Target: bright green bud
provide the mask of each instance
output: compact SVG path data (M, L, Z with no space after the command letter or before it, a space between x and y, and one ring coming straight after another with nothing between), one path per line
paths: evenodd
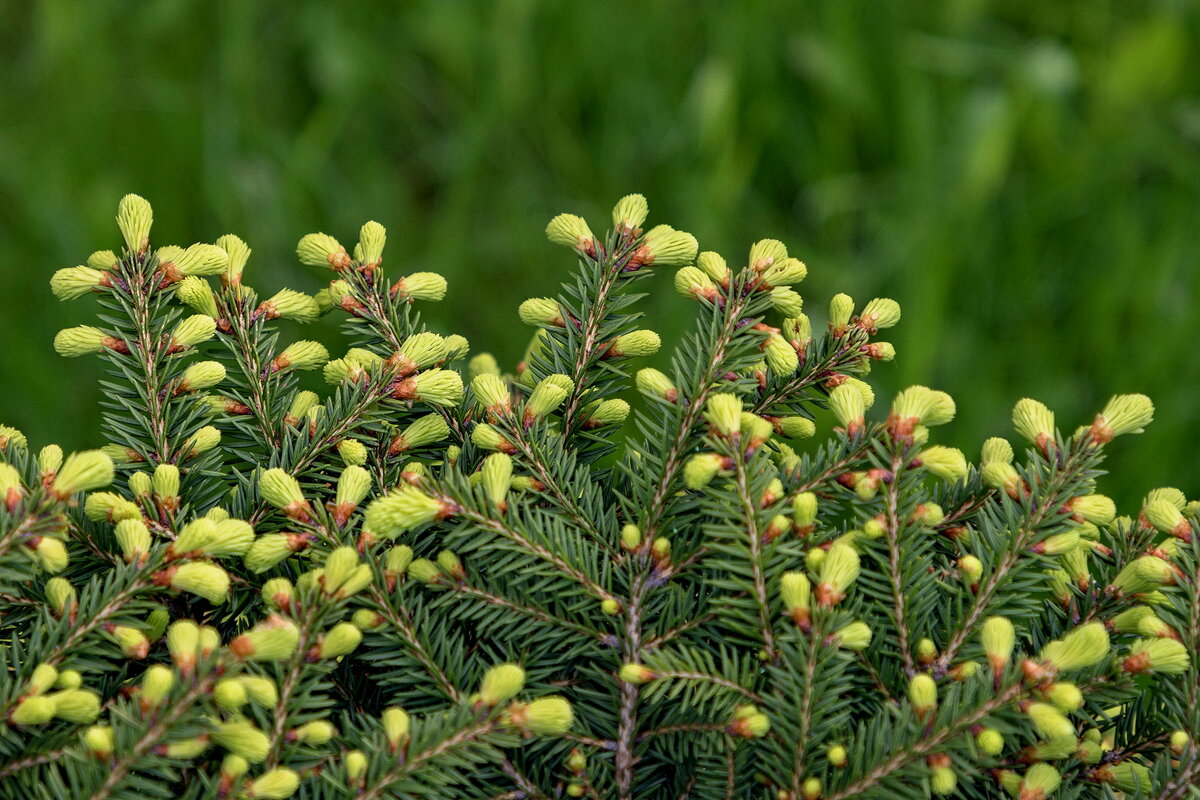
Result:
M234 638L230 643L229 648L232 653L243 660L256 661L275 661L287 658L294 654L299 642L299 632L294 624L280 617L272 616L246 633Z
M272 363L273 369L277 371L289 368L299 370L312 370L320 368L329 360L329 353L323 345L315 341L301 340L291 344L275 357Z
M306 537L300 534L273 533L260 536L252 543L245 554L244 561L247 568L256 573L261 573L281 562L293 553L307 546L309 541Z
M42 569L52 574L59 573L69 565L69 556L64 544L61 540L48 536L42 536L34 549L37 560Z
M115 625L107 630L109 636L127 657L134 658L145 658L150 650L150 640L138 628L125 625Z
M551 375L539 382L529 397L525 405L525 417L527 421L543 417L551 413L560 406L574 389L574 384L568 376L562 375Z
M1043 800L1055 792L1061 783L1061 776L1055 768L1047 764L1039 763L1030 767L1019 783L1019 794L1020 800Z
M94 722L100 713L100 696L94 692L83 689L67 689L48 695L49 699L53 701L55 709L54 714L56 718L77 724L84 724Z
M525 680L525 671L516 664L506 663L491 667L484 675L478 695L481 703L490 706L496 706L514 697L522 690Z
M180 472L177 466L170 464L161 464L155 467L151 484L151 488L155 496L161 499L175 498L179 496L180 482Z
M803 314L799 314L784 320L782 327L782 331L785 337L791 342L800 346L806 346L811 340L812 334L810 318Z
M236 679L241 685L250 701L263 708L274 708L278 702L278 692L274 684L270 679L259 676L243 674Z
M811 584L807 576L800 572L785 572L780 578L780 593L785 609L794 617L799 612L807 613L811 605Z
M20 726L44 725L54 718L56 705L55 700L49 697L35 695L26 697L17 703L17 704L9 714L9 720L12 724Z
M1175 576L1174 569L1170 563L1154 556L1143 556L1127 564L1117 575L1110 586L1123 594L1140 594L1154 590L1174 582Z
M167 631L167 647L173 661L186 674L195 664L199 647L199 627L193 622L189 620L180 620L171 624Z
M631 410L629 403L622 399L614 398L591 403L585 410L587 415L586 427L597 427L611 425L618 425L624 422Z
M927 448L919 453L918 457L922 466L931 474L941 479L956 482L965 479L968 469L964 454L959 449L940 445Z
M782 375L790 375L795 372L799 365L798 354L789 342L780 335L770 335L763 344L763 351L765 359L772 372Z
M208 282L201 278L193 276L189 276L175 284L175 296L183 304L205 316L212 318L219 316L214 295Z
M438 553L437 562L444 571L457 578L461 578L465 575L465 571L459 558L450 549L443 549Z
M1046 697L1059 711L1070 712L1080 709L1083 704L1083 694L1075 684L1067 682L1056 682L1046 692Z
M661 340L658 334L652 331L643 329L619 336L613 341L608 351L609 356L620 357L643 357L653 355L661 348Z
M930 777L930 790L932 794L941 796L952 794L955 790L957 786L957 777L952 767L946 766L936 766L931 768Z
M751 246L748 259L748 265L759 272L775 263L788 257L786 246L778 240L772 239L764 239L756 242Z
M870 627L864 622L856 621L848 624L834 633L837 639L838 646L847 650L858 651L864 650L870 644L872 633Z
M1173 752L1178 755L1182 753L1191 743L1191 738L1187 732L1183 730L1176 730L1171 733L1169 740L1169 744Z
M843 293L838 293L831 300L829 310L829 325L835 332L844 330L849 323L854 310L854 299Z
M870 359L883 362L890 362L894 360L896 353L896 348L892 343L886 342L874 342L864 346L863 351Z
M207 737L198 737L190 739L178 740L167 745L165 749L165 755L170 758L179 759L192 759L201 755L208 748L209 744Z
M143 198L135 194L126 194L119 203L116 221L128 249L132 252L138 254L144 253L148 249L149 241L148 237L153 221L153 213L150 204Z
M57 688L76 689L82 686L82 674L76 670L67 669L60 672L55 685Z
M487 375L499 377L501 373L498 363L493 355L489 353L481 353L471 358L468 364L468 373L473 380L483 375Z
M481 469L481 482L485 492L491 502L497 507L502 509L506 507L506 497L511 484L513 465L511 457L503 453L494 453L484 459Z
M1043 450L1055 441L1055 424L1053 412L1043 404L1030 398L1024 398L1015 405L1012 414L1012 422L1015 429L1019 434Z
M588 251L594 247L595 238L584 219L576 215L563 213L558 215L551 220L546 229L547 238L554 244L579 250Z
M893 403L892 414L897 419L906 421L915 419L917 423L928 427L945 424L955 418L956 406L952 398L944 392L932 390L923 386L912 386L898 393Z
M349 466L344 469L338 478L335 502L337 506L355 507L362 502L370 490L372 483L371 475L365 468L358 466Z
M704 488L714 479L723 466L724 460L721 456L715 453L703 453L692 456L686 463L684 469L684 482L687 489L696 490Z
M1155 499L1144 506L1142 514L1153 527L1162 532L1185 538L1190 538L1191 532L1191 526L1181 512L1180 508L1167 499Z
M109 276L107 272L83 266L79 266L57 270L49 281L53 294L63 301L79 298L103 286L109 285Z
M862 393L857 387L846 381L834 388L829 395L829 408L841 426L852 435L858 432L863 426L866 407L866 403Z
M399 395L399 399L411 399L437 406L456 406L462 399L463 387L460 375L454 370L433 369L418 374L406 381L402 385L412 382L411 390L405 387L403 394Z
M445 278L439 274L432 272L416 272L397 280L392 288L393 296L410 301L416 300L437 302L444 298L447 290L447 283Z
M293 741L303 745L318 746L328 743L336 733L334 726L326 720L317 720L298 727L289 732L287 737L289 741Z
M386 738L392 749L396 749L407 737L410 729L410 720L408 715L403 709L396 707L385 709L382 715L382 722Z
M1153 420L1154 408L1152 401L1142 393L1113 396L1092 424L1090 431L1093 441L1100 443L1106 442L1117 436L1129 433L1140 433Z
M810 418L799 416L780 417L775 426L783 436L792 439L810 438L814 435L816 430L815 424Z
M996 462L1009 464L1013 461L1014 455L1011 444L1005 439L998 437L992 437L984 442L981 452L981 462L985 464Z
M349 466L358 466L366 463L368 455L367 448L360 442L354 439L347 438L340 441L337 445L337 450L344 463Z
M1040 655L1040 660L1046 662L1059 671L1072 671L1082 669L1097 663L1109 653L1109 637L1102 623L1092 622L1077 627L1061 639L1050 642L1043 649Z
M901 310L899 305L896 301L885 298L875 298L868 302L859 317L858 326L872 334L877 330L895 326L899 322L901 315Z
M224 272L224 279L239 283L245 266L252 251L242 239L233 234L225 234L216 240L215 245L226 253L227 260Z
M637 685L642 685L658 678L657 674L644 665L633 663L625 663L620 670L620 679L625 682Z
M372 630L381 626L386 622L385 618L377 612L370 609L360 608L354 612L351 617L351 622L358 628L363 631Z
M364 265L376 265L381 263L382 255L386 242L386 228L380 223L373 221L368 221L360 228L359 239L354 252L354 258Z
M158 706L167 696L175 684L175 674L169 667L159 664L149 666L143 675L139 697L143 708Z
M303 323L310 323L316 320L320 312L319 307L315 299L303 293L285 288L260 304L259 309L269 320L279 318L293 320Z
M803 299L800 294L785 286L778 286L770 290L772 307L788 318L794 318L803 313Z
M94 269L103 270L112 270L118 265L119 259L115 253L111 250L102 250L91 253L86 260L86 265Z
M1154 611L1146 605L1136 605L1114 616L1110 621L1112 629L1124 633L1134 633L1139 631L1144 620L1150 617L1155 617Z
M141 518L140 508L134 503L112 492L97 492L88 496L84 508L86 516L93 521L119 521L125 519Z
M308 506L299 483L296 478L281 468L273 468L265 471L259 476L258 486L260 494L266 502L284 511Z
M640 228L648 215L648 205L644 196L640 194L630 194L620 199L612 211L613 226L619 231L623 229L628 230L634 230Z
M562 312L557 301L551 298L530 298L521 303L518 310L519 318L524 324L536 327L561 327L564 323Z
M350 622L343 622L336 625L327 632L321 642L319 653L321 658L326 659L337 658L346 655L356 649L361 642L362 632Z
M228 264L228 255L223 249L215 245L201 243L197 243L190 246L177 255L173 255L169 261L163 258L160 251L160 263L173 263L175 271L181 275L198 277L219 275L225 272Z
M674 286L677 293L687 298L705 299L714 302L718 295L717 286L704 271L696 267L686 266L676 272L674 278Z
M25 492L20 473L10 464L0 462L0 503L7 503L11 508Z
M1147 506L1157 501L1164 501L1166 502L1181 512L1186 508L1188 502L1185 494L1177 488L1169 487L1163 487L1149 492L1146 497L1143 505Z
M1168 674L1177 674L1187 671L1190 665L1188 651L1182 643L1172 638L1159 637L1150 639L1139 639L1134 641L1130 648L1129 655L1122 664L1122 668L1129 673Z
M215 605L223 604L228 597L230 580L228 574L219 566L209 561L193 561L167 570L169 574L169 582L172 589L197 595L206 599Z
M109 347L124 345L119 340L109 336L97 327L83 325L60 330L56 335L54 341L54 350L63 357L78 357L98 353Z
M800 492L792 500L793 520L798 528L809 528L817 521L818 499L814 492Z
M1148 792L1152 787L1152 783L1149 768L1143 765L1132 761L1126 760L1111 765L1103 770L1104 773L1118 790L1126 795L1133 795Z
M1115 502L1105 495L1093 494L1074 498L1067 504L1073 515L1096 525L1108 525L1116 518Z
M380 536L391 539L402 533L444 517L454 510L440 499L428 495L414 487L405 485L375 500L366 508L364 527Z
M175 393L191 392L208 389L222 382L226 376L226 371L223 365L215 361L203 361L193 364L184 370Z
M696 266L720 285L726 285L729 278L729 270L725 259L715 252L706 251L699 254L696 260Z
M523 731L537 735L557 735L565 733L570 728L573 721L573 714L569 702L560 696L538 698L527 704L516 705L509 710L507 715L510 722Z
M622 545L626 550L633 551L639 549L643 541L641 529L636 525L632 523L627 523L622 528L620 536Z
M351 258L342 245L333 237L323 233L311 233L302 237L299 241L295 252L302 263L309 266L324 267L329 267L337 271L343 270L351 265Z
M987 617L981 628L980 634L982 646L993 668L998 671L1002 670L1009 662L1015 645L1015 631L1011 621L1004 617L998 616Z
M772 287L788 286L803 281L807 274L807 266L796 258L785 257L776 261L760 270L761 277L765 284Z
M724 437L730 437L740 432L741 422L741 416L743 408L741 398L736 395L724 393L711 394L706 404L704 415L714 432Z
M363 752L359 750L351 750L346 753L343 761L343 765L348 778L353 782L357 782L361 780L367 770L368 764L367 758Z
M486 373L476 376L472 382L472 390L475 397L484 408L494 412L505 411L509 409L511 404L511 398L508 385L498 374Z
M439 413L431 413L417 419L393 439L389 448L389 455L393 455L422 447L426 447L444 439L449 436L450 430L444 418Z
M444 338L431 332L420 332L409 337L401 344L399 362L404 372L410 372L429 367L447 358L448 354L448 344L453 337ZM352 349L348 355L357 353L357 349ZM368 366L370 362L363 362L364 366Z
M678 389L672 381L662 372L653 368L643 368L636 373L636 385L639 391L647 395L672 403L678 398Z
M385 573L391 576L399 576L404 574L413 559L413 549L407 545L399 545L388 550L385 560L384 569Z
M936 706L938 692L936 683L930 675L923 673L919 673L910 680L908 691L909 698L918 717L923 717Z
M27 691L31 694L41 694L53 687L57 680L58 676L58 671L53 665L46 663L42 663L35 667L27 685Z
M860 570L860 559L858 553L849 545L837 543L830 547L820 565L820 581L816 591L819 603L826 606L835 604L843 597L846 590L858 577Z
M218 724L210 735L212 740L229 752L245 759L251 763L259 763L265 760L270 748L270 739L266 734L244 719Z
M498 450L506 452L513 452L515 448L496 427L486 423L479 423L472 429L471 440L476 446L485 450Z
M646 232L642 240L642 247L639 251L641 263L655 266L676 267L692 264L695 260L698 249L698 244L694 236L688 233L676 230L667 225L658 225Z
M107 759L112 753L115 747L115 738L110 726L93 725L84 732L84 743L92 754L102 759Z
M982 753L989 756L994 756L998 755L1003 751L1005 744L1004 738L1000 731L993 728L983 728L976 736L975 740L977 746Z

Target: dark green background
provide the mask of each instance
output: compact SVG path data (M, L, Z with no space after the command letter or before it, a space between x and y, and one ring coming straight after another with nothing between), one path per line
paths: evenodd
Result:
M89 303L58 304L46 286L51 272L119 242L112 218L118 196L136 190L154 203L156 243L186 243L234 231L255 248L246 279L257 287L316 289L324 277L298 265L291 253L299 235L320 228L351 242L360 222L373 217L388 226L390 270L437 269L452 281L448 300L428 313L437 329L459 331L511 363L529 335L515 319L522 298L552 291L572 259L544 241L541 230L553 212L577 209L603 227L612 200L631 190L647 194L656 220L695 232L703 246L739 259L754 237L781 237L811 268L803 290L818 321L832 292L893 295L904 306L896 364L876 370L885 392L917 380L948 390L960 401L960 418L942 435L974 456L982 436L1008 432L1008 409L1024 393L1050 403L1067 429L1089 419L1111 392L1145 391L1159 404L1158 420L1148 435L1114 445L1122 473L1106 487L1128 499L1157 484L1200 491L1196 456L1200 223L1200 16L1194 3L835 0L831 2L346 2L74 2L0 3L0 381L0 419L25 429L37 445L52 439L73 446L97 442L95 364L57 359L49 345L57 328L89 321ZM649 325L675 337L689 313L664 276L655 281Z

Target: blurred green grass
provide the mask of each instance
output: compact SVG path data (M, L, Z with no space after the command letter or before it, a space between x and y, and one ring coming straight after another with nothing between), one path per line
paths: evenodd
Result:
M1200 230L1200 11L1195 3L837 0L830 2L549 2L307 3L171 0L46 1L0 5L0 95L6 108L0 139L0 370L6 388L0 418L27 431L34 443L95 444L97 364L58 360L49 344L57 328L89 321L87 304L57 304L47 289L48 275L118 241L112 219L118 196L136 190L155 204L157 243L186 242L236 231L256 249L246 278L260 289L317 288L322 278L297 265L291 250L302 233L322 228L349 241L366 218L388 225L390 270L437 269L451 280L448 301L426 311L434 329L457 330L511 364L529 335L515 319L520 299L550 291L571 261L541 238L546 219L560 210L581 211L601 225L612 199L633 190L650 197L653 219L695 232L703 246L739 258L754 237L781 237L811 268L803 291L816 318L833 292L893 296L904 306L896 363L875 370L884 394L915 381L949 390L960 402L960 418L942 437L974 454L983 436L1007 433L1010 405L1026 393L1051 404L1067 430L1088 419L1113 391L1145 391L1160 409L1148 435L1115 444L1122 469L1105 487L1128 501L1156 484L1200 491L1195 453ZM672 339L688 321L688 309L663 276L648 306L649 324Z

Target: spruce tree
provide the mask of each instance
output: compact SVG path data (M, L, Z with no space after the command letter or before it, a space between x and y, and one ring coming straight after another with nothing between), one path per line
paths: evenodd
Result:
M1098 492L1108 442L1149 424L1154 408L1144 395L1115 396L1090 422L1064 434L1046 405L1023 398L1012 412L1017 440L988 439L976 464L933 434L957 413L949 394L913 385L879 413L867 374L896 353L878 334L900 322L899 303L835 295L817 332L796 289L808 269L771 238L729 262L667 224L644 228L648 206L638 194L620 200L602 237L577 215L555 216L546 233L577 262L556 295L526 300L517 315L535 331L524 359L509 372L462 337L426 331L417 310L447 292L439 274L385 275L383 226L368 221L351 252L323 232L301 238L298 259L333 278L315 297L288 289L261 295L242 279L251 250L234 234L187 247L153 244L150 204L129 194L117 210L123 245L53 274L50 287L62 300L97 294L99 318L57 334L58 354L104 359L102 447L70 454L0 426L0 798L653 798L1007 798L1191 797L1200 779L1200 596L1197 504L1175 488L1154 489L1131 517ZM662 371L644 364L662 345L636 309L642 291L661 291L664 277L695 303L695 323ZM324 314L342 315L346 340L334 352L294 331ZM304 371L320 372L326 391L305 390Z

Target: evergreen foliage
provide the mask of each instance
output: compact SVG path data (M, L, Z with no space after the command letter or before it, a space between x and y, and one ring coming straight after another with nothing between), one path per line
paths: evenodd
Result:
M817 336L794 287L808 271L779 241L761 240L731 265L670 226L643 228L648 208L637 194L618 202L609 233L598 237L580 216L556 216L546 234L579 260L558 294L522 303L519 317L536 331L525 358L510 375L460 337L426 332L415 309L446 294L445 281L429 271L385 278L383 226L367 222L352 252L326 233L305 235L296 251L302 263L335 273L316 298L286 289L262 298L241 278L251 251L235 235L188 247L150 246L152 209L133 194L119 204L122 252L100 251L50 281L62 299L99 294L99 320L61 332L54 343L62 356L98 355L107 364L104 447L66 456L53 444L34 451L17 430L0 427L0 798L754 798L1111 797L1186 798L1200 779L1200 605L1198 505L1169 487L1153 491L1136 517L1124 517L1096 490L1108 441L1149 424L1154 408L1143 395L1116 396L1090 423L1063 435L1045 405L1022 399L1012 421L1027 446L1019 459L1005 439L987 440L977 465L929 438L957 412L949 395L918 385L901 392L882 416L865 376L895 350L874 337L901 318L895 301L831 298L827 331ZM641 324L636 302L664 269L697 305L694 331L676 346L670 374L636 365L662 343ZM346 351L338 357L290 331L324 313L345 314ZM827 407L838 424L821 443L787 443L816 436ZM302 387L302 371L319 371L329 387L323 396Z

